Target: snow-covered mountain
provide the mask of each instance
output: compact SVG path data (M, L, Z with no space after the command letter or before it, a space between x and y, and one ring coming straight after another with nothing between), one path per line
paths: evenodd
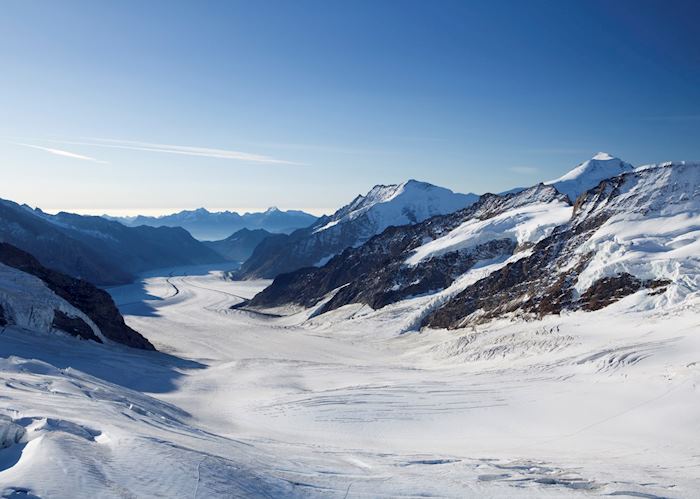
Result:
M268 238L257 247L250 258L243 265L238 277L247 278L268 278L304 267L321 265L346 248L360 246L373 236L392 226L402 226L418 223L432 216L450 213L473 204L479 197L474 194L460 194L444 188L413 180L400 184L375 186L365 195L358 196L350 203L329 216L322 217L308 228L297 230L287 237Z
M532 248L531 254L496 271L465 289L428 317L425 325L454 328L511 314L541 316L566 310L596 310L641 291L639 307L675 306L700 292L700 164L680 163L665 163L605 180L578 199L572 218Z
M114 342L141 349L154 350L153 346L145 338L125 324L123 318L117 309L109 294L85 281L78 280L44 267L31 255L9 244L0 243L0 327L17 326L32 332L46 333L61 332L81 339L99 342Z
M459 328L512 314L538 317L567 310L596 310L639 291L646 307L675 306L700 292L700 163L664 163L622 173L605 180L579 197L575 207L552 186L540 185L509 195L484 195L478 203L451 215L433 218L413 226L389 228L360 247L348 249L319 268L309 268L278 276L273 284L253 298L246 306L263 309L282 306L315 307L315 315L354 303L363 303L375 309L419 295L435 295L435 299L418 314L412 326ZM588 171L592 163L586 162L578 173Z
M577 197L584 192L594 187L603 180L633 170L633 166L605 152L600 152L589 160L585 161L564 175L557 179L544 182L548 185L552 185L560 192L567 195L572 202L576 201Z
M199 240L221 240L244 228L253 230L260 229L275 233L289 233L297 229L307 227L316 221L317 217L302 211L294 210L282 211L275 207L272 207L263 212L253 212L241 214L231 211L211 212L204 208L193 210L187 210L167 215L155 217L141 215L134 217L105 217L133 227L143 225L155 227L165 226L170 227L183 227Z

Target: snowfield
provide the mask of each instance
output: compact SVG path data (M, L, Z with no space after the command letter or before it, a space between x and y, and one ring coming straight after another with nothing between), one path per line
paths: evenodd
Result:
M429 242L418 248L405 263L409 265L416 265L425 260L453 251L469 249L494 239L503 238L511 239L519 246L527 244L533 244L550 234L555 227L568 221L572 213L572 206L560 201L554 201L547 203L537 203L517 207L496 216L484 220L470 219L444 236Z
M111 290L131 326L146 336L161 352L147 352L11 327L0 334L0 490L4 497L207 497L572 497L607 496L692 498L700 488L700 318L696 294L658 309L644 305L652 299L644 290L598 312L577 312L530 322L501 320L466 330L413 332L409 324L438 298L434 295L413 298L376 310L352 304L314 318L312 310L281 317L228 308L262 289L268 282L231 282L201 269L146 278L140 283ZM505 262L487 262L453 283L458 287Z

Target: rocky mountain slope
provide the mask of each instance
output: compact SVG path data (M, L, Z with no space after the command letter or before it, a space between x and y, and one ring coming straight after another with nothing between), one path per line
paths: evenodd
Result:
M327 261L347 248L359 246L375 235L392 226L401 226L418 223L432 216L451 213L473 204L479 197L474 194L459 194L443 188L413 180L397 185L377 185L365 195L360 195L330 216L322 217L310 227L296 231L286 237L280 236L266 239L256 249L237 274L237 278L269 278L304 267L323 265Z
M278 276L271 285L244 306L260 309L294 306L314 309L314 316L357 302L376 309L419 295L436 295L427 310L418 314L414 327L459 328L506 316L540 317L569 310L597 310L642 290L645 306L675 305L700 291L700 164L680 162L646 166L606 179L580 196L572 209L565 194L542 184L520 192L503 195L484 195L475 205L450 215L434 217L414 226L391 227L359 247L347 249L320 268L307 268Z
M183 227L197 239L211 241L223 239L242 229L262 229L275 233L289 233L297 229L308 227L318 218L306 212L295 210L282 211L274 207L265 211L240 214L232 211L211 212L203 208L192 210L186 210L168 215L154 217L141 215L134 217L106 217L132 227L144 225L154 227Z
M179 228L127 227L119 223L101 218L64 213L50 215L10 201L0 200L0 240L14 245L34 255L42 264L73 276L101 285L110 285L130 282L138 273L152 269L174 266L221 262L222 257L195 239L186 230Z
M154 350L153 346L145 338L125 324L124 320L108 293L85 281L73 278L45 267L29 254L7 243L0 243L0 326L19 326L33 331L49 333L57 330L82 339L95 341L100 343L110 341L141 349Z
M203 243L227 260L243 262L249 258L257 246L264 240L274 234L263 229L256 229L252 230L245 228L236 232L227 238L217 241L206 241Z
M648 167L605 180L578 199L571 220L535 245L529 255L498 270L468 287L430 315L423 324L432 327L456 328L510 314L540 317L547 314L579 309L592 310L604 307L626 296L642 290L653 298L648 306L675 304L700 291L700 164L667 163Z
M515 194L503 195L484 194L476 204L448 215L436 216L415 225L391 227L359 247L347 249L320 268L307 268L278 276L271 285L253 298L248 307L270 307L292 304L308 307L316 305L327 295L335 291L334 295L320 308L319 313L331 310L350 303L364 303L376 309L411 296L439 291L449 286L459 276L481 262L503 259L526 249L570 217L571 207L566 198L551 187L540 184Z

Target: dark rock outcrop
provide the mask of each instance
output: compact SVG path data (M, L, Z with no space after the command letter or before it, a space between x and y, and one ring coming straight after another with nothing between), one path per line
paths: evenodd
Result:
M40 264L38 260L28 253L6 243L0 243L0 262L6 265L32 275L42 280L52 291L89 317L107 339L132 347L148 350L155 349L149 341L137 332L125 324L124 320L109 294L86 281L73 278L60 272L49 269Z
M91 327L82 319L78 317L71 317L59 310L54 310L54 317L52 323L52 327L82 339L91 340L101 343L103 342L99 337L95 335Z
M517 311L541 317L548 314L558 313L564 308L569 308L573 302L573 287L580 272L589 261L590 255L584 255L575 265L563 272L554 271L557 267L567 261L588 232L577 235L562 227L555 229L554 233L534 246L531 255L516 261L480 280L455 296L444 305L427 317L423 325L438 328L459 328L471 323L485 322L502 315Z
M633 294L642 289L650 289L657 290L670 284L670 280L642 280L635 277L628 273L622 273L615 276L605 277L599 279L592 284L581 296L577 305L583 310L592 311L601 309L629 295Z

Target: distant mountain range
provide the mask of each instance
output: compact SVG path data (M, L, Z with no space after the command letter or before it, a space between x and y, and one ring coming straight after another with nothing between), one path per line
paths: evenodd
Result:
M240 214L233 211L211 212L203 208L192 210L187 210L168 215L153 217L140 215L133 217L105 217L131 227L144 225L154 227L182 227L192 234L197 240L221 240L242 229L263 229L269 232L278 233L289 233L297 229L308 227L317 220L316 216L297 210L282 211L273 207L265 211Z
M319 218L313 225L286 235L277 235L263 240L236 275L240 278L269 278L304 267L321 265L347 248L361 245L373 236L392 226L415 224L435 215L450 213L468 206L478 200L479 195L454 193L450 190L414 180L410 180L401 184L375 186L365 195L357 196L354 200L331 215Z
M0 200L0 241L9 243L32 254L45 266L99 285L113 285L131 282L139 273L158 268L220 262L224 260L219 254L195 239L185 229L165 227L154 228L145 226L127 227L120 223L95 216L84 216L61 212L54 215L6 200Z

